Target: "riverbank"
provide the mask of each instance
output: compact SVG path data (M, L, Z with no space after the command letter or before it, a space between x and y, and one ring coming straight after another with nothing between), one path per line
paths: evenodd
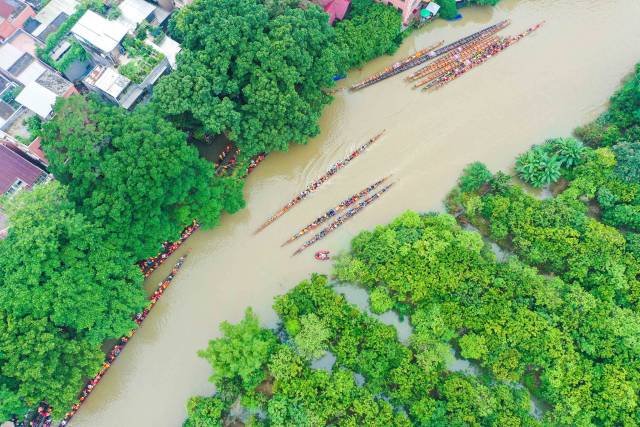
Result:
M328 272L330 266L314 260L312 254L292 260L288 249L279 250L280 242L327 208L390 171L400 182L383 200L323 242L322 248L335 252L346 249L352 236L358 231L388 221L409 207L421 211L440 209L443 198L466 163L476 160L485 161L491 169L509 168L515 156L531 144L552 136L567 135L576 124L593 120L640 54L640 35L630 19L640 12L635 2L602 2L585 7L548 1L505 1L494 9L465 9L465 19L452 23L438 21L410 36L393 58L381 58L350 75L340 86L347 86L388 65L392 61L439 40L453 40L505 17L511 18L514 32L546 18L545 29L433 95L407 90L404 81L393 79L359 93L340 92L321 118L322 134L305 146L293 146L289 153L272 154L247 180L245 195L249 207L233 216L225 216L217 229L196 233L176 255L190 247L194 248L172 291L172 298L158 302L154 312L71 424L78 426L109 426L118 421L133 425L176 426L184 419L184 403L189 395L211 393L211 387L206 381L210 368L195 355L217 331L216 325L223 320L238 322L246 305L254 306L260 317L268 322L275 319L270 307L273 295L281 294L313 271ZM255 238L251 235L263 220L332 164L367 139L379 128L388 128L384 140L322 190ZM165 265L156 274L166 274Z

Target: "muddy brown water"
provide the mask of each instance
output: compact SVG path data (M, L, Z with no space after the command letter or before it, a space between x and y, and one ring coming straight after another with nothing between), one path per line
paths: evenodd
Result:
M218 332L220 321L240 321L246 306L252 306L267 326L276 320L271 305L273 297L283 293L313 272L329 273L332 264L313 260L314 250L344 251L358 232L387 222L407 209L422 211L442 210L442 201L465 165L479 159L494 170L509 168L517 154L549 137L569 135L574 126L589 121L602 112L610 95L640 58L640 3L636 0L504 0L495 8L467 8L461 11L465 18L454 23L438 20L410 36L394 57L379 58L360 70L352 71L340 86L352 84L399 58L443 39L447 43L507 17L513 22L502 34L515 34L542 20L547 20L542 29L440 90L428 93L412 90L400 75L356 93L342 91L325 111L321 121L322 134L307 145L292 147L288 153L272 154L248 179L245 191L248 208L232 216L225 216L217 228L196 233L180 251L191 249L189 258L169 290L72 422L73 426L107 427L118 426L180 426L185 416L185 402L189 396L213 392L208 364L196 355ZM280 244L292 233L341 200L390 172L397 183L392 190L319 244L292 259L293 245L280 249ZM382 129L387 129L385 137L326 184L323 188L257 236L252 233L263 221L333 163ZM167 264L146 284L151 288L171 266Z

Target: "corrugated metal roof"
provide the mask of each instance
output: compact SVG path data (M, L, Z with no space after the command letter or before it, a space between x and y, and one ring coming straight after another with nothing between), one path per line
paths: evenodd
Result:
M155 6L143 0L125 0L117 7L121 10L121 15L117 19L118 22L132 31L156 9Z
M5 145L0 142L0 194L3 194L19 179L25 183L28 187L32 187L34 184L45 172L33 164Z
M36 82L31 82L25 86L23 90L16 96L16 101L37 114L45 120L51 112L56 100L57 96L55 93Z
M114 50L127 33L128 31L127 27L116 21L110 21L89 9L78 21L70 31L75 34L103 52L108 53Z

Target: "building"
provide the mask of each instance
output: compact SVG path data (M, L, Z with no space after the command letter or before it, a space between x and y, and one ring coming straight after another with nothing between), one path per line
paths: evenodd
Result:
M163 33L161 38L155 39L148 34L143 41L135 35L141 24L146 23L157 28L169 17L169 12L162 8L142 0L124 0L118 7L120 14L116 19L110 20L88 9L71 29L72 36L85 48L95 66L82 81L88 88L99 93L106 99L128 109L136 105L162 75L176 67L176 56L181 46Z
M142 95L144 91L139 85L133 85L130 79L122 75L112 66L97 65L82 82L89 88L99 93L104 97L110 101L119 105L127 109L131 108Z
M20 191L29 189L38 184L46 182L52 178L43 166L33 159L19 148L8 141L0 140L0 196L6 196L11 197ZM0 208L0 238L5 238L7 226L6 219Z
M343 20L350 6L351 2L350 0L317 0L316 2L329 16L329 22L332 26L336 20Z
M420 10L422 9L423 5L428 4L430 0L375 0L378 2L386 5L391 6L398 10L401 14L402 18L402 24L406 27L411 21L420 17Z
M32 23L25 30L42 42L45 42L47 37L58 29L76 10L80 3L75 0L50 0L35 16Z
M23 51L19 48L20 44L6 43L0 46L0 96L4 99L0 99L0 130L15 138L25 138L30 136L24 125L24 121L35 114L45 121L50 117L54 105L58 97L67 97L77 92L74 86L66 79L33 56L30 52Z
M128 33L129 29L117 20L109 20L102 16L90 10L88 10L71 29L71 33L78 39L85 49L91 56L94 62L104 65L116 65L120 56L120 43Z
M12 36L17 30L22 29L27 20L35 16L34 10L28 5L17 0L0 0L0 43L4 42Z

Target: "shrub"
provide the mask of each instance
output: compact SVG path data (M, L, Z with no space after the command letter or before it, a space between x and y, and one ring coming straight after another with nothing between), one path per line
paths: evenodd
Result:
M634 183L640 183L640 142L634 142L630 143L621 143L613 147L614 152L617 160L615 171L621 180Z
M371 291L370 296L370 301L371 311L377 314L381 314L393 308L394 304L393 300L390 296L388 291L386 287L378 286Z
M557 181L561 176L561 161L554 155L549 155L545 149L541 146L535 146L518 157L516 163L516 170L521 179L534 187L539 188Z
M453 19L458 15L458 11L456 5L456 0L436 0L436 2L440 7L439 14L442 18L447 19Z
M492 177L491 173L483 163L479 162L474 162L465 168L459 182L460 189L464 192L472 192L478 190L481 186L489 181Z

